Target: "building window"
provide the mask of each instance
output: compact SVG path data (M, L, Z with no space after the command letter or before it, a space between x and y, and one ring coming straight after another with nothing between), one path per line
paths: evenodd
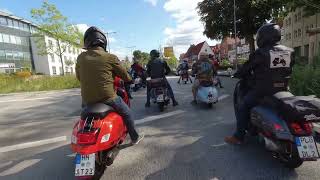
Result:
M21 43L21 38L17 36L15 37L16 41L16 44L21 45L22 41Z
M13 53L10 51L5 51L7 61L8 60L12 60L13 58Z
M21 44L25 46L28 46L29 44L26 38L27 37L21 37Z
M23 27L24 31L28 31L29 33L29 29L28 24L23 23ZM32 33L33 33L33 32L32 31Z
M7 25L8 23L7 24L7 19L4 17L0 17L0 24L3 25Z
M1 32L0 35L0 42L4 42L2 36Z
M18 60L23 60L23 52L19 52L17 53L18 57Z
M18 21L14 20L13 23L14 28L19 29L19 25Z
M9 35L5 34L2 35L3 39L3 42L6 43L10 43L10 40Z
M295 14L294 18L294 22L297 22L297 14Z
M62 67L59 67L60 74L62 75L63 73L63 71Z
M302 33L301 29L298 29L298 37L301 37Z
M15 36L11 35L10 36L10 42L13 44L17 44L16 41L16 40Z
M24 60L26 61L30 61L31 60L31 56L30 53L26 52L24 52Z
M53 44L52 40L48 40L48 44L50 48L53 48Z
M9 27L13 27L13 23L12 19L7 19L8 25Z
M20 30L24 30L23 25L25 24L23 22L19 22L19 28Z
M13 60L20 60L18 56L19 56L18 53L19 52L13 52Z
M293 39L292 38L291 33L289 33L289 40Z
M298 14L298 20L299 22L302 18L302 15L301 10Z
M294 38L298 37L297 36L297 30L295 30L294 33Z
M55 61L54 54L50 54L51 62L54 63Z
M5 51L4 50L0 50L0 60L4 60L6 57Z
M53 75L56 75L57 74L56 69L56 67L54 66L52 66L52 71Z

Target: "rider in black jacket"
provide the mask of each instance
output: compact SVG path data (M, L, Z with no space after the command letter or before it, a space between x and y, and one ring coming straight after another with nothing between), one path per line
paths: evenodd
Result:
M175 99L173 91L170 85L165 76L171 72L171 70L166 61L160 59L160 55L159 51L155 50L152 50L150 53L150 58L151 58L147 65L147 75L151 77L151 79L164 78L164 79L166 82L169 93L170 96L172 100L173 106L177 106L178 104L178 103ZM147 101L145 105L146 107L150 107L150 88L148 84L147 87Z
M234 76L240 78L249 77L249 89L239 107L239 113L237 113L237 129L233 136L225 137L225 142L233 144L241 144L244 140L250 117L250 109L257 105L260 99L266 96L270 96L278 92L288 90L288 83L292 71L292 67L294 63L293 50L285 46L279 44L281 37L280 27L273 23L267 23L260 28L257 33L257 41L258 49L250 55L248 60L239 71L234 74Z

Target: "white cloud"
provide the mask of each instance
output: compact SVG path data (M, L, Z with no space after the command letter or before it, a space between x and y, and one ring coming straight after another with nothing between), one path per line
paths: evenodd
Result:
M144 0L144 1L149 3L153 6L156 6L158 1L159 0Z
M86 24L78 24L74 25L79 29L79 31L83 33L84 35L85 31L90 27Z
M165 11L166 11L175 19L177 24L176 27L169 27L165 28L164 33L166 37L165 42L166 45L174 46L175 54L178 58L181 53L185 53L191 44L195 44L199 43L203 41L207 41L210 45L214 45L218 42L214 40L210 40L203 35L204 28L196 9L199 2L203 0L167 0L164 6Z
M4 9L0 9L0 11L4 12L8 14L13 14L10 10L3 8Z

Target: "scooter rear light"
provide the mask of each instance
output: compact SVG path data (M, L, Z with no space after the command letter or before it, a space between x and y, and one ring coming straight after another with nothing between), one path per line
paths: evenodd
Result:
M277 131L284 131L284 129L280 124L276 123L274 125L274 129Z
M303 124L303 128L307 134L312 134L313 128L313 124L310 122L304 122Z
M304 130L302 128L299 123L294 122L290 124L290 126L294 134L298 135L302 135L305 134Z
M92 145L96 143L97 141L98 136L100 131L100 129L92 129L92 131L88 132L78 132L77 137L77 144L80 145Z

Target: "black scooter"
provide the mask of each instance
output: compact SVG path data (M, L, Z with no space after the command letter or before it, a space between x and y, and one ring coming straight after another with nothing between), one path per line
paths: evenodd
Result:
M320 100L312 96L295 96L289 92L280 92L268 97L262 99L258 106L251 109L250 116L250 122L247 133L258 137L265 146L267 150L271 151L273 156L281 161L286 167L294 169L302 165L303 161L316 161L319 157L319 153L313 135L313 122L320 122ZM234 92L234 105L235 113L238 114L239 105L241 102L248 89L247 79L241 79L236 85Z

